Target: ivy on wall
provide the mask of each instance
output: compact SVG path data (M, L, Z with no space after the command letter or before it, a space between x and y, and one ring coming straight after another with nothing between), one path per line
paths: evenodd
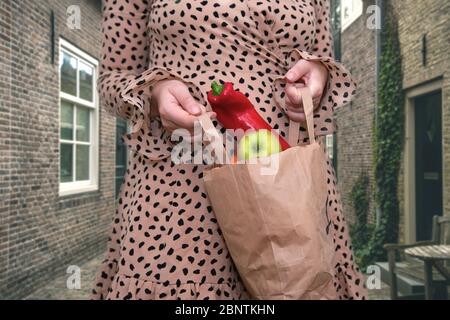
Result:
M360 267L365 269L370 261L366 261L368 256L368 247L367 245L370 239L374 229L373 224L368 224L370 200L369 184L370 182L368 175L366 173L362 173L355 182L350 195L351 202L355 211L355 223L350 226L350 234L357 262Z
M371 230L366 230L370 233L368 237L358 232L353 240L356 254L362 269L376 261L385 260L385 251L382 246L387 243L398 243L399 225L399 203L397 193L398 181L404 138L404 96L402 86L402 64L400 46L397 27L397 20L391 8L386 8L387 14L382 35L382 48L378 96L379 100L378 111L378 117L374 120L372 140L374 185L373 187L375 204L378 208L380 215L377 225ZM369 205L365 205L367 212L369 211Z

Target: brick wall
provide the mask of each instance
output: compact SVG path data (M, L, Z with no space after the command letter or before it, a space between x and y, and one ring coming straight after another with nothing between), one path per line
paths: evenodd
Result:
M351 103L339 109L335 113L337 128L337 173L345 214L350 222L354 222L354 211L349 197L356 180L363 172L368 174L372 182L372 123L375 110L376 88L376 61L375 32L366 28L366 15L364 14L342 33L342 61L352 74L358 85L357 94ZM374 0L364 0L364 13L367 7L375 2Z
M450 62L448 53L450 40L450 22L448 18L450 11L450 2L438 0L419 1L409 0L391 1L398 17L401 48L403 60L404 88L406 92L410 89L419 87L437 78L442 78L442 88L443 102L442 106L443 152L443 172L444 214L450 216ZM427 37L427 66L422 65L422 37L425 33ZM399 188L403 191L404 187L404 174L400 180ZM401 207L404 208L404 192L400 192L401 196ZM401 217L403 222L407 212L403 212ZM404 232L404 226L402 222L400 227Z
M342 33L342 61L350 69L358 84L357 96L352 103L337 111L335 115L338 127L337 139L338 149L338 174L339 184L342 191L344 210L351 222L354 218L354 213L349 196L355 180L362 171L369 172L372 182L371 136L372 122L375 111L376 97L376 63L375 32L366 28L366 9L368 5L375 4L375 0L364 0L364 14L347 29ZM443 134L444 210L445 214L450 215L450 81L449 77L450 67L450 59L448 59L448 45L450 41L450 21L448 17L450 10L450 2L437 0L422 1L408 0L386 0L392 4L398 19L401 47L401 53L403 60L404 88L406 93L410 88L416 88L438 78L442 78L443 110ZM405 215L410 213L405 212L404 163L402 162L398 188L398 193L400 201L400 241L405 240ZM427 34L428 42L427 48L428 56L428 66L422 66L421 41L423 34ZM372 205L371 212L371 221L375 217Z
M8 212L9 186L10 182L9 171L9 159L10 155L9 148L9 113L11 100L10 71L10 63L9 58L11 54L11 50L9 45L11 32L11 15L9 5L5 0L0 3L0 287L3 287L6 280L7 258L7 245L8 227L7 222Z
M90 0L1 0L0 5L0 204L0 298L21 298L57 275L63 273L69 265L78 264L103 251L114 207L115 120L101 109L99 134L100 154L99 191L63 197L58 196L59 149L58 52L54 64L51 64L50 13L54 9L56 20L56 38L63 37L94 57L99 57L101 12L95 2ZM79 5L81 9L81 30L69 30L66 25L66 10L69 5Z

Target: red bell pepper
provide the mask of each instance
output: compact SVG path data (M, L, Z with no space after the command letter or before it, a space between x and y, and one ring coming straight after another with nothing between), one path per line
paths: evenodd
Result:
M272 127L261 117L247 97L241 92L233 89L233 83L225 82L222 86L216 82L213 82L211 86L212 90L208 92L208 100L213 110L217 114L217 118L224 128L236 130L239 129L247 130L252 129L256 130L265 129L272 132ZM283 137L273 132L278 137L282 150L287 150L290 146Z

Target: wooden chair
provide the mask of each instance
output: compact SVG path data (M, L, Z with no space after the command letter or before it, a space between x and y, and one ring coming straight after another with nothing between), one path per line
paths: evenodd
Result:
M398 290L397 275L399 271L398 268L397 257L400 256L400 261L404 261L408 260L404 253L405 249L423 246L445 244L450 244L450 217L433 216L432 239L428 241L422 241L411 244L385 244L384 247L387 251L388 255L389 277L390 283L390 294L392 300L405 299L423 299L425 294L417 294L405 296L400 296ZM438 275L435 277L437 278L435 291L439 297L446 299L448 298L446 282L443 278ZM410 262L405 264L408 267L403 267L402 273L414 273L414 265L416 266L422 262L409 258ZM423 270L423 262L420 269ZM407 270L410 265L409 270Z

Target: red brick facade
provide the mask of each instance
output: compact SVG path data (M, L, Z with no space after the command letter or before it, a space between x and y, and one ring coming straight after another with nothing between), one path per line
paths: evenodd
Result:
M450 10L450 2L437 0L424 1L404 0L384 0L382 1L395 11L398 21L402 60L404 93L406 97L413 91L427 86L431 83L439 82L442 95L443 204L445 215L450 215L450 62L448 58L448 48L450 33L450 22L447 17ZM375 44L376 32L367 28L367 20L371 17L367 12L368 6L376 4L376 0L364 0L363 14L342 33L342 61L350 69L358 84L357 96L351 104L337 111L335 115L338 126L337 141L337 158L339 183L342 191L345 211L350 221L354 220L354 214L350 199L350 192L360 172L367 172L373 182L372 169L372 123L376 110L376 69L377 53ZM405 164L412 162L410 154L406 152L407 140L404 154L398 188L400 203L400 241L414 241L408 222L414 218L410 208L415 200L414 195L410 196L405 188L405 175L412 171L405 171ZM427 38L426 46L427 64L423 65L423 44L422 39L425 34ZM375 221L374 206L372 201L370 220ZM405 103L405 114L408 114L408 104ZM407 139L412 138L406 133Z
M91 56L98 58L101 42L101 9L97 1L85 0L1 0L0 5L0 298L21 298L57 275L63 274L69 265L76 265L102 252L114 209L115 120L100 109L99 140L99 191L60 197L59 192L59 124L58 39L63 37ZM81 10L81 30L72 30L67 27L67 7L77 4ZM53 9L55 18L56 57L53 65L51 59L51 13Z

